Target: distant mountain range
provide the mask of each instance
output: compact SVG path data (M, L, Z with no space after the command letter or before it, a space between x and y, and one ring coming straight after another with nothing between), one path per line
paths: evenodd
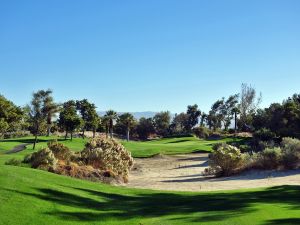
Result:
M144 112L129 112L138 120L143 117L148 118L152 117L158 112L146 111ZM105 111L101 111L97 113L101 116L103 116L107 113ZM125 112L118 112L119 115L123 114Z

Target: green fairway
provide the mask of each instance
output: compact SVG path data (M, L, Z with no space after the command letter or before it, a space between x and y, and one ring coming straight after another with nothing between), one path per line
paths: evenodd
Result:
M182 137L178 138L166 138L150 141L132 141L128 142L124 141L121 141L124 146L132 153L133 157L149 157L159 153L164 154L182 154L195 152L200 151L211 151L212 145L216 143L223 142L232 142L235 140L232 138L226 138L219 140L206 140L200 139L193 137ZM68 139L66 140L55 136L47 137L42 136L38 138L38 143L36 147L37 150L47 146L47 142L50 140L54 140L56 139L74 151L79 151L83 149L85 144L89 139L75 138L72 141ZM0 152L5 152L20 144L26 143L30 144L26 148L29 152L32 151L33 145L29 143L34 143L34 137L24 137L26 138L6 139L0 141ZM238 142L243 141L243 139L237 139Z
M43 136L39 136L41 137L38 137L38 142L36 146L37 151L38 150L42 148L47 146L47 142L51 140L57 140L65 145L74 151L79 151L83 149L85 144L88 140L89 139L75 138L71 141L70 139L64 140L63 138L54 136L47 137ZM0 152L2 152L10 150L16 146L22 144L30 144L25 148L28 150L33 150L33 147L34 137L24 137L20 138L8 139L0 140Z
M206 193L170 192L162 192L146 190L129 189L122 187L116 187L74 179L28 168L0 165L0 224L11 225L21 224L23 225L78 224L121 224L136 225L143 224L148 225L153 224L185 224L248 225L263 224L267 225L300 224L300 187L294 186L285 186L263 189Z
M133 157L147 157L152 156L159 153L164 154L183 154L201 151L211 151L213 144L223 142L233 142L235 138L226 138L219 140L206 140L200 139L193 137L182 137L178 138L166 138L150 141L139 142L135 141L126 142L122 142L125 147L132 152ZM238 142L243 141L243 139L237 139Z

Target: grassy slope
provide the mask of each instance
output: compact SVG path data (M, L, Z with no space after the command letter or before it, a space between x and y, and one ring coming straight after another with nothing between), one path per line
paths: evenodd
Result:
M268 225L285 224L300 224L300 187L294 186L285 186L266 189L259 189L240 191L214 192L208 193L162 192L146 190L129 189L120 187L112 187L107 185L79 180L61 176L42 171L25 168L0 165L0 224L12 225L17 224L27 225L52 224L103 224L107 225L112 224L136 225L141 224L147 225L154 224L214 224L223 225L264 224Z

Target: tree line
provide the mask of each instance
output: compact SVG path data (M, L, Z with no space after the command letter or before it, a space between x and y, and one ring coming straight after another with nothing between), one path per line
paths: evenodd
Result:
M179 113L174 116L168 111L164 111L157 113L153 118L141 118L137 121L132 114L128 113L119 114L115 111L109 109L104 116L99 116L97 112L97 107L86 99L80 100L70 100L61 104L54 101L52 90L40 90L33 93L31 103L24 107L20 107L0 95L0 136L4 137L8 137L12 134L22 131L30 131L35 137L35 143L39 135L49 135L56 132L64 132L67 139L70 135L71 141L75 132L79 132L84 139L86 131L92 131L95 138L96 132L105 133L106 137L113 138L114 134L125 137L129 142L130 138L143 139L156 136L164 137L172 135L183 135L195 133L202 137L204 132L210 131L212 133L222 132L255 131L263 128L268 129L279 136L285 136L300 137L300 95L296 94L281 103L274 103L264 109L259 108L262 98L252 86L246 84L242 84L240 93L233 94L227 97L221 98L214 102L208 112L201 111L197 104L187 106L186 112Z

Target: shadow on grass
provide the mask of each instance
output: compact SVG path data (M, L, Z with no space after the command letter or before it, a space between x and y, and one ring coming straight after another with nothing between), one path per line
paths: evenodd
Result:
M264 170L258 171L248 171L239 175L232 176L226 177L207 177L200 174L181 176L175 177L178 178L187 178L185 179L175 179L161 181L164 183L179 183L198 182L207 181L211 182L230 181L232 181L253 180L251 181L266 179L271 180L275 178L278 178L291 176L300 174L300 169L296 169L298 170L275 171L262 171ZM206 167L208 166L208 162L206 162L202 164L184 166L176 168L176 169L180 169L198 167Z
M300 217L298 218L290 218L282 219L270 220L263 225L295 225L300 224Z
M38 188L36 193L19 192L20 194L32 197L56 204L60 206L66 206L74 208L73 212L68 209L68 211L60 210L61 207L54 207L57 209L46 213L46 214L60 219L78 221L86 221L90 222L102 220L108 220L112 219L125 220L137 218L151 218L171 216L173 218L164 218L171 220L176 219L186 223L191 222L223 221L229 218L241 216L253 212L258 208L252 205L257 203L270 204L286 204L289 209L300 209L300 186L280 186L262 190L246 192L206 193L201 193L197 194L193 193L186 194L174 193L144 193L127 195L123 194L108 193L103 191L72 187L67 187L69 192L64 192L56 190L43 188ZM283 220L266 221L267 225L286 224L283 222L288 222L288 218ZM290 222L294 222L298 225L299 219L290 220Z
M6 143L13 142L17 142L27 144L33 144L35 139L33 138L31 139L6 139L0 140L0 142ZM48 139L42 139L38 138L37 141L37 143L41 143L48 142L52 140L63 141L67 141L68 139L66 140L62 138L56 139L58 138Z
M173 144L178 143L191 142L191 140L174 140L176 141L171 141L163 144Z

